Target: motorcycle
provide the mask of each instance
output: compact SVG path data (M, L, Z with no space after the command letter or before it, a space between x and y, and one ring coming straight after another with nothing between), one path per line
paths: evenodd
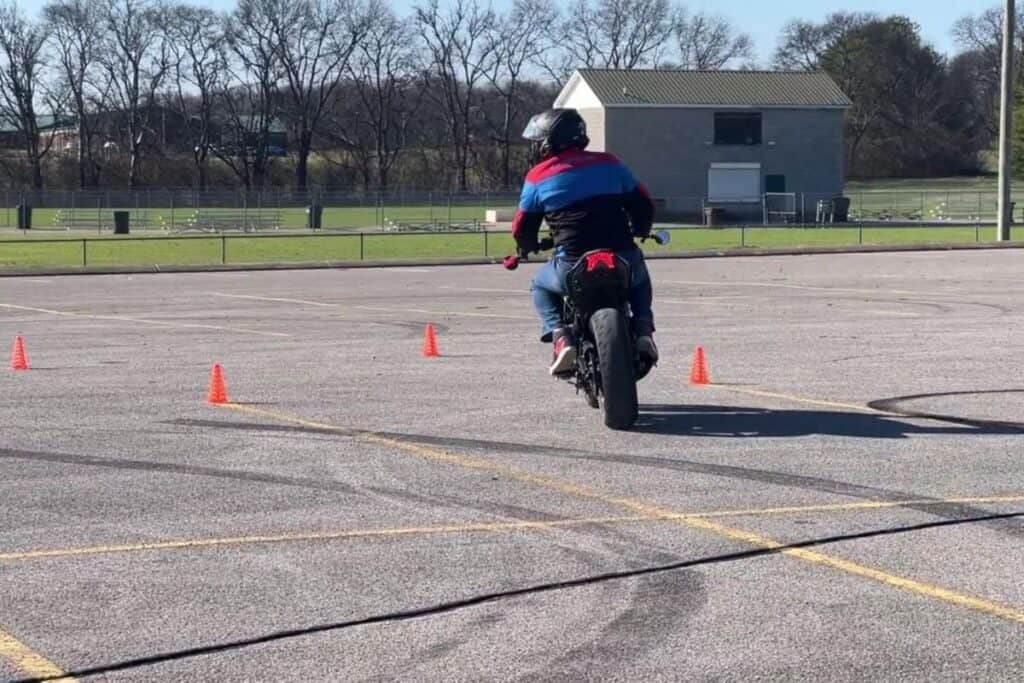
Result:
M557 377L575 385L578 394L582 392L590 407L603 410L605 425L612 429L625 430L633 426L639 415L636 383L650 372L653 367L636 353L628 298L631 280L631 270L628 262L610 250L596 250L585 253L566 274L562 319L570 329L577 344L577 357L573 369ZM509 256L502 262L506 269L514 271L525 257ZM649 238L662 245L671 242L671 234L661 230ZM553 248L552 239L546 238L540 242L535 253Z

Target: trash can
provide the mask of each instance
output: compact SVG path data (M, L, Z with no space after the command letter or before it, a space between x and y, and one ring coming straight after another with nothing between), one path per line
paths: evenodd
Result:
M851 201L849 197L839 196L833 199L834 222L845 223L849 221L849 212Z
M704 212L704 225L708 227L714 227L722 221L724 212L720 207L705 207Z
M130 211L113 211L114 225L114 234L119 235L125 235L129 234L130 216Z
M311 230L320 230L322 227L322 218L323 208L322 204L314 203L307 208L307 214L308 218L307 223L307 227Z
M817 202L816 207L815 224L820 225L833 222L835 214L835 206L833 200L823 199Z
M20 204L16 206L17 226L18 230L27 230L32 228L32 207L24 204Z

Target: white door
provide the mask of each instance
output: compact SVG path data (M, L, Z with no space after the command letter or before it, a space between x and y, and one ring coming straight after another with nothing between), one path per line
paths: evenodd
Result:
M709 168L708 175L708 202L713 203L761 203L761 165L757 163L712 163Z

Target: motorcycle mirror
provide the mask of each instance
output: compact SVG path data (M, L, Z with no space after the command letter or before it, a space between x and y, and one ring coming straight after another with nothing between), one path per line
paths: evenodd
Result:
M671 240L671 234L665 230L661 230L656 232L654 236L656 243L660 245L666 245L670 244Z

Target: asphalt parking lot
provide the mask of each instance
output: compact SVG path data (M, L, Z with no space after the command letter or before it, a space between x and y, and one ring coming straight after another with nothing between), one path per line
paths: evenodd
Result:
M641 420L633 432L612 432L569 386L550 379L527 290L533 264L512 273L490 266L181 274L0 278L0 344L23 335L32 369L0 376L0 680L445 680L1015 680L1024 666L1024 523L1023 282L1020 250L659 260L652 263L662 363L640 387ZM204 402L211 365L222 364L232 404L214 407ZM712 386L688 386L691 357L697 344L708 352ZM441 358L419 356L427 323L437 329Z

